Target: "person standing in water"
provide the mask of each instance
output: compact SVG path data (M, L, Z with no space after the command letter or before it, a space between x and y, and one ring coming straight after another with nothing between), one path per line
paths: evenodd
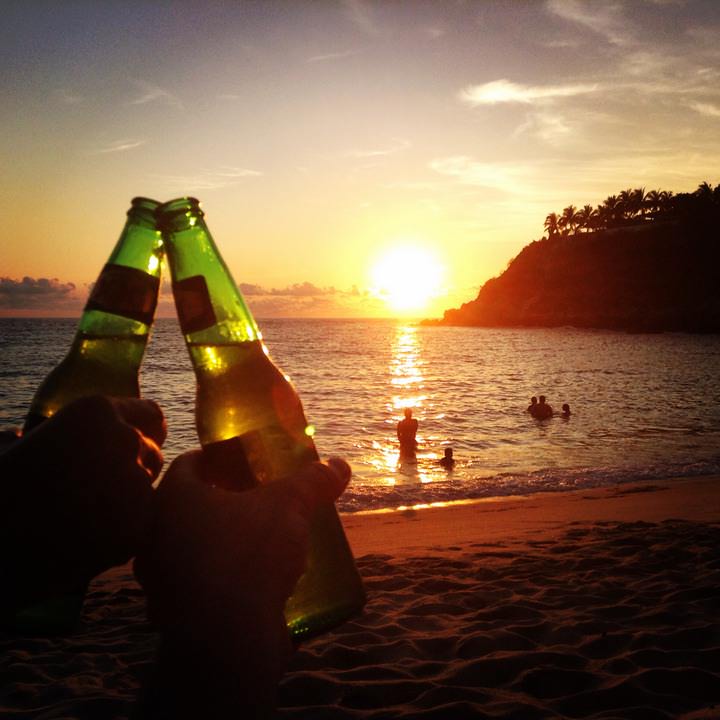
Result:
M397 435L400 446L400 453L401 457L415 457L417 446L416 435L418 427L418 421L412 417L412 408L405 408L404 413L404 419L398 422L397 427Z
M550 405L546 403L546 399L544 395L540 395L538 404L535 410L532 414L534 418L541 419L546 419L552 417L553 413L553 409Z

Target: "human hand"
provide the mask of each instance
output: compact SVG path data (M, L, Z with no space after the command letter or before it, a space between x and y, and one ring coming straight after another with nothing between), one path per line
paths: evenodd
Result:
M41 599L49 594L76 588L101 572L134 556L145 542L152 519L153 481L159 474L163 461L159 447L165 439L166 428L161 409L152 401L94 396L77 400L15 442L0 457L3 502L0 506L0 569L11 578L18 602L23 603Z
M310 521L317 507L332 503L343 492L352 472L343 460L331 459L328 464L314 463L297 476L238 493L209 486L214 470L200 450L179 456L169 468L157 491L155 535L148 551L139 555L135 563L136 574L146 591L149 616L161 632L161 646L156 681L148 697L148 717L229 717L266 717L274 705L275 690L293 650L282 610L304 568L308 547Z
M0 430L0 454L1 454L14 445L20 438L20 431L15 428L4 430Z

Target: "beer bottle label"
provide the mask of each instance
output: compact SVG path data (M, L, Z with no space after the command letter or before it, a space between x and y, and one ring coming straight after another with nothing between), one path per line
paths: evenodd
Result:
M215 313L210 297L206 280L203 275L196 275L173 283L173 293L182 332L187 335L215 325L217 321Z
M258 481L249 462L244 442L241 437L236 437L203 445L203 454L205 465L204 480L210 484L227 490L240 491L251 489L258 485Z
M106 263L93 289L86 305L86 310L97 310L135 320L148 325L152 324L158 297L159 278L148 274L136 268Z

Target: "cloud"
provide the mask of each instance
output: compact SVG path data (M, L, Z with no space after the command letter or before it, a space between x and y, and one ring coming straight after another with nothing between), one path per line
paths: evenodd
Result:
M15 309L19 310L34 309L54 309L79 305L79 300L75 294L76 286L72 283L64 283L55 278L33 278L26 276L21 280L17 280L7 277L0 277L0 309Z
M627 20L623 14L623 9L621 3L605 1L599 2L592 0L588 1L578 0L548 0L546 7L551 13L571 22L582 26L603 37L611 43L617 45L629 44L633 39Z
M533 174L533 170L530 166L506 163L492 163L478 162L467 156L453 156L434 160L429 163L429 167L437 173L452 177L463 184L494 188L511 193L522 192L524 184Z
M552 145L566 143L568 136L572 133L572 128L567 118L560 114L556 114L543 111L539 111L528 115L527 120L514 131L514 136L518 136L528 132L532 133L542 141Z
M306 281L302 283L296 283L279 289L275 288L269 289L263 288L261 285L241 283L239 287L243 295L252 296L275 296L298 297L309 297L327 295L334 295L339 292L333 287L320 288L312 283Z
M97 150L96 152L100 154L122 152L136 148L143 145L148 141L144 140L125 139L121 139L109 143L109 144L104 147Z
M244 283L240 283L238 286L242 294L246 296L263 295L268 294L268 291L260 285Z
M544 47L551 48L577 48L580 44L578 40L574 39L566 38L561 39L557 39L553 40L541 41L541 43Z
M351 57L359 54L359 51L355 50L347 50L347 51L323 54L312 56L305 61L308 63L316 63Z
M339 290L333 287L320 287L306 281L301 283L296 283L283 288L267 288L252 284L240 284L239 287L257 317L263 318L274 317L363 317L383 316L388 314L387 306L380 300L370 295L368 291L360 291L355 285L349 290Z
M691 108L700 114L709 117L720 118L720 106L709 103L701 103L697 102L690 105Z
M261 176L262 172L251 169L239 167L224 166L214 170L202 170L194 175L156 175L155 177L172 189L178 189L184 192L213 190L235 185L248 178Z
M310 282L305 281L278 288L271 288L249 283L240 283L238 286L256 318L299 317L331 318L342 317L352 317L356 318L388 316L388 308L383 302L371 296L367 290L360 290L355 286L348 290L341 290L334 287L320 287ZM175 317L176 314L170 282L165 279L161 285L158 306L158 317Z
M460 100L474 107L504 103L531 103L538 100L545 100L563 97L568 97L595 92L598 88L598 84L584 84L531 86L514 83L506 79L501 79L478 85L471 85L461 90L458 96Z
M393 145L383 148L379 148L366 150L356 149L348 151L345 155L348 157L359 158L368 158L385 156L396 153L408 148L412 145L408 140L400 139L393 139Z
M129 101L129 105L143 105L156 102L160 102L181 109L183 108L181 101L174 95L168 91L158 86L142 80L135 80L134 83L137 87L140 93L137 97Z
M380 30L374 18L372 9L369 4L360 0L341 0L342 6L346 15L350 21L365 33L372 36L376 36L380 34Z

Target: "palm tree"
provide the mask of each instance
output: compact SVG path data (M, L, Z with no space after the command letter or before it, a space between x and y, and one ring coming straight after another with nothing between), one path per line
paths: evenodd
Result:
M560 220L560 225L564 230L566 235L574 231L577 225L576 214L577 211L574 205L570 205L563 210Z
M661 206L662 200L662 196L661 191L657 190L650 190L645 196L645 208L651 212L649 213L653 216L658 212Z
M595 208L594 212L595 220L594 224L597 229L604 229L608 227L610 215L606 206L602 203Z
M659 213L662 214L667 213L671 211L673 205L674 193L671 191L660 191L660 200Z
M618 215L623 219L632 218L634 202L632 189L628 188L628 189L621 191L618 197Z
M558 235L560 231L560 219L557 214L553 212L547 215L544 223L544 227L548 233L548 238L554 237Z
M633 211L633 215L640 213L641 217L644 217L645 187L641 188L637 188L632 191L631 200L631 206Z
M616 195L611 195L604 201L603 206L604 210L602 214L605 216L605 226L610 227L616 224L618 218L621 214L621 204L619 199Z
M586 232L590 230L594 222L596 215L591 205L585 205L582 209L578 210L575 217L576 221L581 229L585 229Z
M702 200L712 201L713 195L713 189L711 185L706 181L701 183L695 191L694 194L695 195Z

